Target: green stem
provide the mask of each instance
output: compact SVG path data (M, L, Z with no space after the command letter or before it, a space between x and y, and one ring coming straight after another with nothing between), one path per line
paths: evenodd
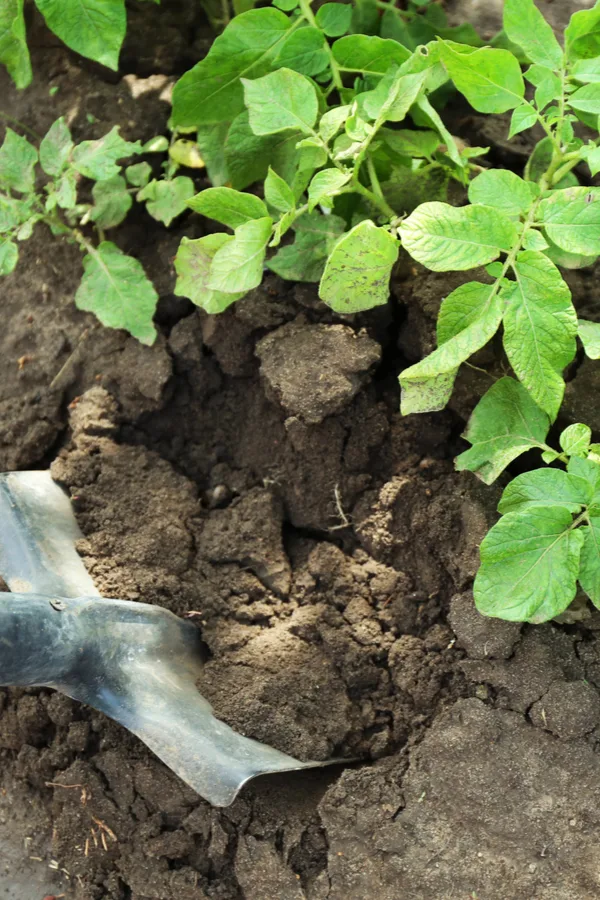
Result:
M559 453L555 449L544 443L538 445L539 449L545 452L549 452L557 455L557 459L566 465L568 462L568 456L564 453Z
M490 378L495 383L498 379L497 377L483 368L475 365L466 361L465 365L473 370L481 373L485 375Z
M572 530L576 528L580 524L586 520L591 526L591 523L589 519L589 515L587 509L586 509L574 520L568 530Z
M394 218L398 215L383 197L379 197L373 192L364 186L359 180L352 182L346 189L342 189L341 193L348 193L355 192L360 194L366 199L378 208L389 218Z
M556 170L552 177L552 185L556 185L581 161L578 155L576 157L565 164Z
M1 118L17 127L26 132L32 137L39 143L41 141L41 137L34 130L30 128L19 120L0 110L0 118Z
M71 233L73 237L80 247L88 253L94 256L97 256L96 249L92 244L91 245L78 229L72 228Z
M329 64L331 69L334 87L339 90L343 89L343 83L338 65L333 55L333 53L327 41L325 41L325 46L327 50L329 58ZM300 0L300 8L303 16L313 27L318 28L315 17L311 9L310 0Z
M386 0L375 0L376 7L383 10L392 10L399 18L409 20L416 18L416 13L409 10L401 10L396 7L395 0L390 0L390 2L386 2Z
M565 90L566 86L566 68L563 63L560 74L561 82L561 89L559 101L559 120L555 127L558 134L562 137L562 126L564 121L565 115L566 94Z
M367 169L372 189L374 194L383 200L385 200L381 187L374 163L371 157L368 157L367 162Z

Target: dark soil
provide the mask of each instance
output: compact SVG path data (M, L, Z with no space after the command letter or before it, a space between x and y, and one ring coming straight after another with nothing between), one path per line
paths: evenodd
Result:
M53 475L69 491L84 537L79 550L103 595L159 604L180 615L193 611L209 651L201 688L219 716L244 733L301 758L361 760L322 770L258 779L226 810L213 809L163 766L137 739L104 716L51 691L13 688L0 691L0 755L8 795L21 833L29 837L22 858L39 857L59 872L67 898L111 900L587 900L600 892L597 846L600 835L600 613L573 624L523 628L478 617L470 593L480 540L494 519L498 492L452 470L463 420L486 385L467 376L446 413L404 419L398 414L397 370L431 348L436 308L449 279L411 269L397 276L389 309L340 321L319 303L314 286L294 286L267 275L262 286L220 318L207 318L173 296L172 260L181 234L202 234L203 222L186 218L167 233L141 212L113 238L141 259L160 290L160 338L152 349L98 325L71 304L80 272L79 252L39 230L26 246L16 273L3 281L3 327L0 333L0 470L52 466ZM164 130L170 77L200 54L206 31L193 14L183 30L174 26L186 3L154 6L155 30L124 53L126 76L117 80L66 53L37 23L36 85L18 95L3 76L4 110L40 133L65 113L78 137L97 137L117 121L126 137L144 139ZM584 366L574 370L569 393L600 424L586 380L592 377ZM591 271L570 278L579 305L594 309ZM0 895L42 899L45 886L12 896L13 882L0 868ZM163 35L152 62L143 47ZM102 844L103 825L117 837ZM50 100L49 83L61 88Z

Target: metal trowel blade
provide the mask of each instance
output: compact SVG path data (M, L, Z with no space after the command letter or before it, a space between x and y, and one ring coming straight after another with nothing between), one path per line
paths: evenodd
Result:
M196 627L158 606L101 598L75 549L75 541L81 536L68 499L47 471L0 474L0 574L14 593L0 595L0 684L50 686L109 715L139 737L170 768L207 800L217 806L229 806L247 780L265 774L325 766L329 762L304 762L239 734L214 716L211 706L195 686L202 681L201 641Z

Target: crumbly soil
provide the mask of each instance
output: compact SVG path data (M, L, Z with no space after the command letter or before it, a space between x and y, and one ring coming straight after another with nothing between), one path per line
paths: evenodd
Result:
M168 770L132 735L101 714L48 690L10 688L0 691L0 855L0 897L41 900L46 892L86 900L583 900L600 892L597 846L600 835L600 614L594 612L575 624L523 627L479 617L470 594L480 540L494 520L498 491L452 470L465 417L487 385L472 375L463 376L450 410L432 416L399 417L397 371L432 347L435 311L452 278L400 266L389 308L340 320L319 303L314 286L287 284L272 276L221 318L208 318L174 296L172 260L181 234L200 236L209 225L190 215L167 232L140 211L113 238L141 259L161 293L158 342L150 349L78 312L71 301L80 275L79 251L39 230L23 250L17 273L3 280L3 327L0 333L0 470L48 467L70 494L84 537L78 548L103 595L158 604L180 615L192 612L208 649L201 689L222 718L241 732L301 758L354 760L321 770L257 779L227 810L214 809ZM18 95L3 76L4 111L42 133L58 115L66 114L77 137L97 137L117 122L126 138L147 138L164 130L171 77L200 55L207 29L183 1L143 6L153 23L154 58L144 56L149 37L128 44L121 79L67 53L34 21L36 85ZM583 405L588 419L600 417L587 364L570 372L568 416ZM594 317L593 272L569 276L577 304ZM496 160L508 152L502 142L491 146Z

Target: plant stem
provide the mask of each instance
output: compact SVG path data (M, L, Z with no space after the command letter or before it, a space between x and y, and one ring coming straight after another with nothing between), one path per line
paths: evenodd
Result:
M346 189L344 189L339 193L346 193L355 192L360 194L381 210L389 219L394 218L398 215L396 213L383 197L379 197L373 192L364 186L360 181L357 180L352 182L350 186Z
M372 189L374 194L383 200L385 200L381 187L374 163L371 157L367 157L367 169Z
M34 130L30 128L19 120L0 110L0 118L1 118L17 127L26 132L32 137L39 143L41 141L41 137Z
M557 453L557 459L566 465L568 461L568 456L564 453L559 453L555 449L544 443L538 445L539 449L545 452Z
M466 360L465 365L473 370L481 373L485 375L490 378L495 383L498 379L497 377L483 368L475 365L467 361Z
M406 19L408 20L416 18L416 13L409 10L400 10L395 4L395 0L389 0L389 3L384 0L375 0L376 7L383 10L391 10L401 19Z
M557 169L552 178L552 185L556 185L581 161L578 155L576 158L571 160L561 167Z
M92 255L96 255L96 249L87 240L83 235L78 229L72 228L71 233L76 242L79 244L80 248L84 249L88 253Z

